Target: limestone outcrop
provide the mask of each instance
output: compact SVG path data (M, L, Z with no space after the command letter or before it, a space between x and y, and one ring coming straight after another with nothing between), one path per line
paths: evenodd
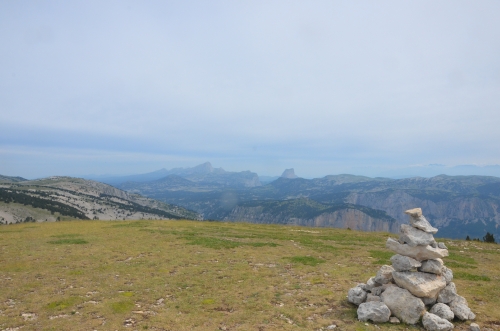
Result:
M358 306L358 318L361 322L370 320L376 323L396 318L407 324L417 324L420 320L427 331L447 331L453 329L452 319L465 320L475 320L475 315L468 306L466 299L459 295L453 281L453 271L445 266L442 258L448 256L448 251L444 243L437 243L432 235L438 231L424 217L420 207L405 211L410 217L409 225L405 224L401 225L400 238L396 240L391 238L387 240L386 247L397 253L390 259L392 266L386 265L382 266L375 276L370 278L367 282L349 290L348 301Z

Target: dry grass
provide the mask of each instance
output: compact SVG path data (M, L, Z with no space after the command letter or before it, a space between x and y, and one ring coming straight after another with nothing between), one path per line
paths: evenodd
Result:
M0 330L19 327L23 330L286 330L321 330L334 323L342 330L375 330L376 326L355 321L356 309L345 300L348 289L359 282L366 282L390 254L384 247L387 233L364 233L346 230L189 221L150 221L122 222L77 221L69 222L9 225L0 227ZM498 287L500 276L500 246L475 242L446 241L452 254L445 262L450 262L458 276L455 282L460 294L467 298L480 326L494 329L500 328L500 291ZM391 330L405 330L409 326L384 324L379 327ZM466 329L467 323L455 323L458 329Z

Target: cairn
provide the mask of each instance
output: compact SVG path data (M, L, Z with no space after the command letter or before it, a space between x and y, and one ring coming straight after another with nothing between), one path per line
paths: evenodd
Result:
M397 254L391 257L392 266L386 265L382 266L375 277L371 277L366 284L360 284L348 291L348 301L358 306L357 314L360 321L371 321L377 323L385 322L415 324L422 320L423 327L429 331L443 331L452 330L454 326L451 322L454 318L461 320L475 320L475 314L471 311L465 298L457 294L456 286L453 282L453 271L444 265L442 258L448 256L448 250L444 243L437 243L433 236L438 230L429 223L422 214L421 207L405 211L410 217L410 224L401 224L399 240L388 238L385 246Z

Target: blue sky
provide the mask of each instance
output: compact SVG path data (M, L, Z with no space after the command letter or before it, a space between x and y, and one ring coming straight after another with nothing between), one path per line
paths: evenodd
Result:
M149 172L160 168L191 167L206 161L230 171L252 170L262 175L278 175L286 168L294 167L297 174L307 177L320 177L328 174L351 173L373 176L428 164L442 164L448 167L463 164L488 165L500 164L500 19L500 1L292 1L0 1L0 174L32 178L53 175L124 174Z

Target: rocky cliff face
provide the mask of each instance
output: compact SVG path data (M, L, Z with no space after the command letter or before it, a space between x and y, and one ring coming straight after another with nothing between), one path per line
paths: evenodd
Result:
M346 228L363 231L378 231L395 232L399 231L399 224L395 222L390 222L372 217L359 210L347 208L332 212L327 212L311 218L305 218L291 217L285 213L266 213L263 206L250 207L236 206L225 219L226 220L268 224L282 224L306 226Z
M488 219L500 223L500 207L497 200L474 197L457 197L450 200L434 202L428 199L421 199L413 196L403 191L395 191L388 194L384 192L362 193L352 193L346 198L346 202L366 206L375 209L383 210L389 215L397 220L401 223L405 223L407 219L404 211L415 206L422 206L422 209L426 211L427 218L436 226L441 227L448 226L450 222L460 220L464 222L473 222L482 219Z
M294 179L299 177L294 173L294 168L289 168L291 169L286 169L281 176L283 178Z

